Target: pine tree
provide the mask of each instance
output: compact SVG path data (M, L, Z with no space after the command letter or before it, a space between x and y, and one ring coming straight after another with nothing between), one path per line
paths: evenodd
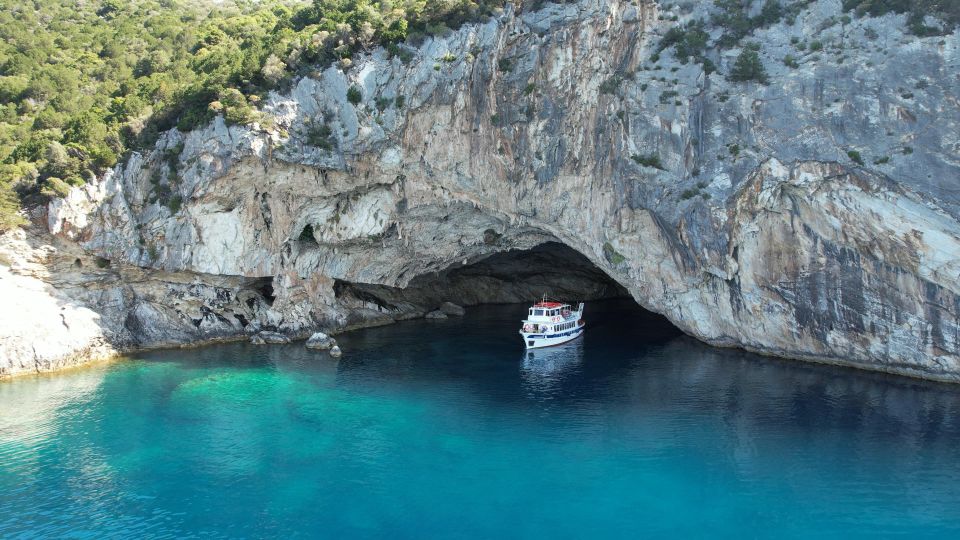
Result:
M747 48L738 57L729 76L730 81L741 82L755 81L764 84L768 84L768 76L757 51Z

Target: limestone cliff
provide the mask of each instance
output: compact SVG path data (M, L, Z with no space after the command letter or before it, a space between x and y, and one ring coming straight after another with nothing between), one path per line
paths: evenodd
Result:
M297 334L415 316L446 295L467 296L478 281L463 279L465 269L494 255L557 241L581 254L642 304L703 341L773 354L946 380L960 380L960 198L954 186L960 177L960 34L921 38L907 34L903 15L844 20L839 0L810 1L794 18L758 29L742 45L755 42L771 84L732 82L726 76L741 49L711 50L715 73L657 46L668 29L705 17L712 2L673 2L668 10L650 1L582 0L523 13L509 7L499 18L424 42L408 63L375 49L345 72L335 66L300 80L288 93L272 95L263 108L273 120L267 126L227 126L221 119L194 133L168 132L150 153L133 155L121 168L49 205L45 216L61 259L81 262L37 277L56 286L61 303L90 311L100 331L60 347L61 355L31 353L10 334L4 336L1 369L10 372L64 364L94 339L122 348L238 336L264 327ZM531 292L492 277L469 301L501 300ZM583 276L569 288L599 297L616 287ZM347 100L350 86L363 90L359 104ZM80 283L58 284L57 275L73 275ZM797 49L814 38L820 45ZM36 236L33 249L49 241ZM713 39L723 30L707 27Z

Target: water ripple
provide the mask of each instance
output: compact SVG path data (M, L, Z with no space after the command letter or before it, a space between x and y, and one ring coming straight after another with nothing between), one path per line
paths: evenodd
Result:
M340 336L346 354L339 362L298 345L258 348L237 344L193 350L155 352L106 368L0 384L0 538L32 538L441 537L540 537L733 536L838 537L902 536L957 537L960 525L960 389L835 368L792 363L706 347L680 335L659 320L610 304L593 306L590 332L582 339L557 349L523 352L514 332L523 306L475 307L464 319L407 323Z

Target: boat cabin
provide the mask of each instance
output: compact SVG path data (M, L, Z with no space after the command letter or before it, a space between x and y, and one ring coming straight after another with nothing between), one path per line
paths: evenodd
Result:
M571 316L571 310L569 305L556 302L544 302L535 303L528 311L528 321L547 322L553 322L557 321L556 317L561 317L565 319Z

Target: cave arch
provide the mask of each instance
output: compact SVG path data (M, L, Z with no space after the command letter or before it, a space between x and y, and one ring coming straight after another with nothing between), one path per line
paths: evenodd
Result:
M466 306L489 304L528 303L543 296L568 301L592 301L604 299L625 299L636 305L638 310L649 312L633 298L628 290L583 254L563 242L553 239L528 247L493 252L474 260L462 260L439 271L418 274L403 287L335 280L334 293L339 304L350 309L354 318L347 326L361 326L379 319L391 318L396 320L421 316L445 302Z

